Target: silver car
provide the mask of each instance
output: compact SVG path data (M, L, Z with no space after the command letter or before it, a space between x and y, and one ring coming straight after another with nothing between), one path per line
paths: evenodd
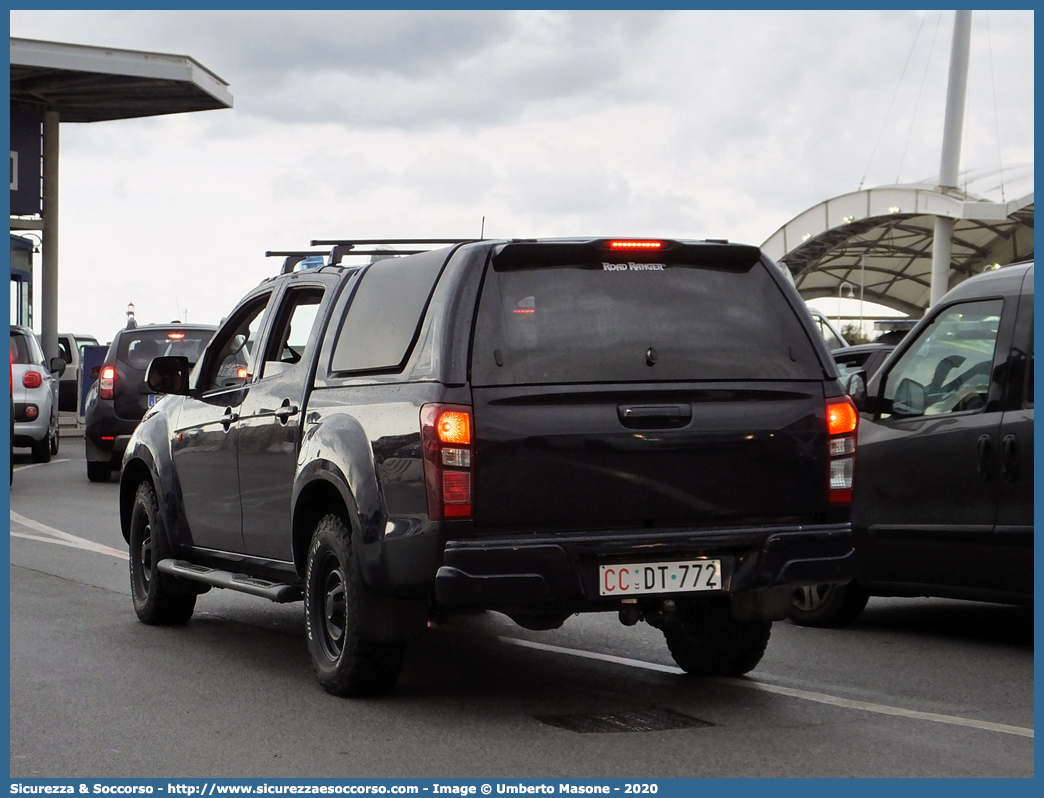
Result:
M65 368L65 360L53 357L48 363L36 335L30 328L11 324L11 381L14 424L12 443L14 447L31 447L33 462L48 462L59 449L58 416L58 401L59 379Z

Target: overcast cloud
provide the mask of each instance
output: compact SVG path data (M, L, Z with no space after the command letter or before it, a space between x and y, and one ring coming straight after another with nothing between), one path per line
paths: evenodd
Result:
M59 327L110 338L133 301L141 322L166 321L187 309L190 321L217 322L247 289L278 268L264 250L302 248L313 238L362 237L477 236L484 216L487 237L615 234L726 238L757 244L810 205L860 187L925 179L938 172L953 12L587 12L11 11L11 36L189 55L229 83L234 110L62 127ZM962 168L990 169L1033 161L1033 12L975 12Z

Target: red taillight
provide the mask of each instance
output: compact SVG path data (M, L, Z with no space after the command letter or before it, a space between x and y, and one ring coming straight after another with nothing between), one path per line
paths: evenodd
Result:
M845 402L827 405L827 415L828 431L831 436L856 432L858 424L858 413L853 403L849 400Z
M662 241L644 240L613 240L608 243L608 247L613 250L657 250L663 248L664 245Z
M114 366L107 366L101 369L99 377L99 398L109 400L113 399L115 372Z
M43 381L41 373L32 370L28 370L23 374L22 383L25 388L37 388L41 386Z
M846 396L841 400L828 403L826 409L828 436L829 471L828 478L828 503L834 505L852 503L854 487L854 474L857 444L857 434L859 418L858 412L850 398Z
M431 520L470 518L472 514L474 465L471 446L471 408L467 406L428 404L421 408L420 417L428 514Z
M470 445L470 411L460 411L444 410L437 416L436 427L439 440L443 443L462 445Z

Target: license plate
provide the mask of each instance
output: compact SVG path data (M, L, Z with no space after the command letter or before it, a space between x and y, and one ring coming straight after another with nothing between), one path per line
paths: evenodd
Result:
M617 596L624 597L645 594L710 591L721 591L721 561L713 558L687 561L603 565L599 566L599 588L601 596Z
M147 398L148 407L150 408L154 406L156 402L159 398L159 395L155 394L149 394Z

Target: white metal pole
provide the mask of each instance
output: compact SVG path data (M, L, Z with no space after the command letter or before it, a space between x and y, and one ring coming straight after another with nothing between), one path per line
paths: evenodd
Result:
M939 190L957 187L967 87L972 12L968 10L956 10L955 14L953 38L952 42L939 179ZM931 273L930 304L935 305L948 290L951 263L954 220L936 216Z
M60 356L57 336L58 322L58 250L59 226L59 112L47 110L44 114L43 160L42 237L41 300L40 328L42 334L41 343L47 359Z

